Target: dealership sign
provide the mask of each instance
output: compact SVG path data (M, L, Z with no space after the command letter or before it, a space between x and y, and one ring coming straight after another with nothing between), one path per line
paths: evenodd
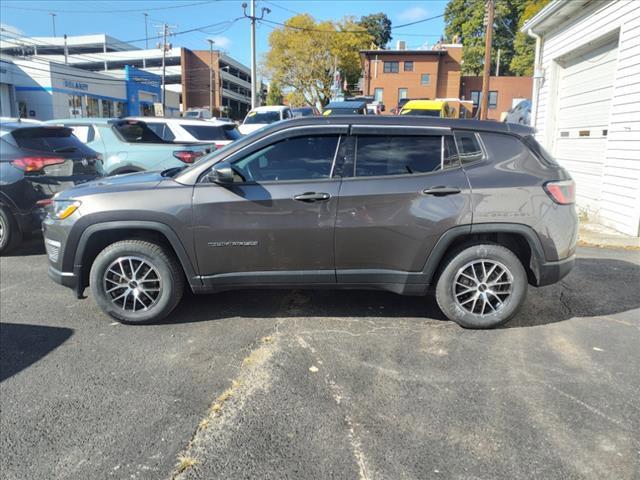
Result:
M64 80L64 85L65 87L79 90L87 91L89 88L89 84L70 80Z

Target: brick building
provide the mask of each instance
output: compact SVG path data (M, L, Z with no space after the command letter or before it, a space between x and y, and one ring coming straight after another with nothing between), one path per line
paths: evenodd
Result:
M491 76L489 84L489 97L488 120L500 120L501 113L508 111L513 105L514 101L531 98L532 85L533 81L532 77L498 76L500 77ZM478 105L480 99L482 88L482 76L463 76L461 81L460 98L466 100L472 100L474 104L474 113Z
M366 50L360 52L361 59L364 71L363 80L363 94L372 96L386 105L386 113L390 113L397 105L400 98L439 98L458 97L460 90L462 45L454 45L441 45L438 49L426 50Z
M365 50L360 52L363 69L362 91L364 95L373 96L386 106L385 114L392 114L401 98L409 98L414 99L457 98L474 101L474 107L478 103L482 86L482 77L470 76L461 76L462 44L440 44L430 50L407 50L400 48L393 50ZM511 108L513 99L531 98L532 77L512 77L490 77L489 109L488 118L494 120L500 120L500 115ZM402 47L402 42L397 46Z

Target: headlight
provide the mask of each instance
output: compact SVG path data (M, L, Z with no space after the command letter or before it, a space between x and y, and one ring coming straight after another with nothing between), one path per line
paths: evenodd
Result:
M54 200L49 210L49 216L55 219L61 220L66 218L73 214L80 206L82 202L75 200Z

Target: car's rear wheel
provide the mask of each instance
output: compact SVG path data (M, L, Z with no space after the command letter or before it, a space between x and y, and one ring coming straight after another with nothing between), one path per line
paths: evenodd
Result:
M10 211L5 207L0 207L0 254L8 253L10 251L20 242L22 235L20 230Z
M167 316L178 304L182 296L184 288L184 275L178 262L173 255L158 244L141 240L125 240L109 245L96 258L90 271L90 286L97 303L104 311L122 323L139 324L157 321Z
M516 255L510 250L502 246L491 244L480 244L470 246L454 253L448 257L436 284L436 300L443 313L451 320L467 328L493 328L506 322L515 315L521 306L526 296L528 281L524 267Z

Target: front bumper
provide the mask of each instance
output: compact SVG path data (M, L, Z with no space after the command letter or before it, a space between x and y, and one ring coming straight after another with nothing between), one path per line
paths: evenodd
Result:
M571 256L559 261L549 262L542 263L539 267L539 271L537 273L537 286L544 286L553 284L558 282L568 275L574 266L575 264L575 255L571 255Z
M67 287L71 288L75 290L77 285L77 277L74 273L70 272L62 272L53 267L54 266L49 265L48 271L48 275L53 281Z

